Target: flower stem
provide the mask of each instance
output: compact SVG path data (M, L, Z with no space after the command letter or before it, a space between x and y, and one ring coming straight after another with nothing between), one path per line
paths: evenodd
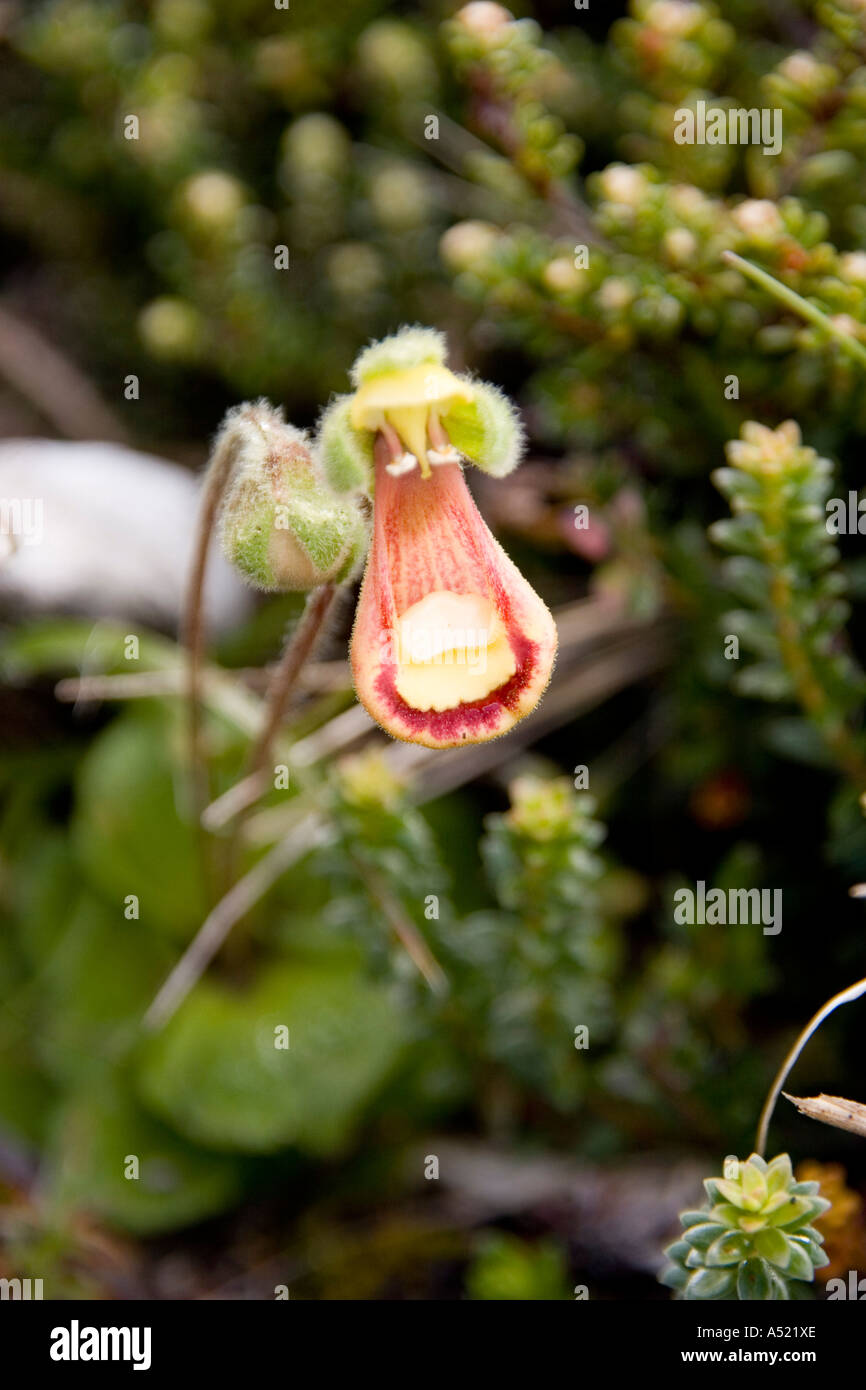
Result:
M337 584L327 583L319 586L310 593L300 622L285 646L279 662L273 672L266 696L266 715L263 727L248 756L245 777L254 777L263 771L269 759L273 743L282 723L290 697L297 683L303 667L313 651L338 590Z
M201 672L205 640L203 605L204 587L209 549L221 501L235 462L238 438L229 432L221 432L206 473L180 637L187 654L186 677L186 692L188 705L188 741L192 811L198 837L203 879L208 877L207 855L201 828L201 815L208 800L208 773L203 754L201 732Z
M337 584L325 583L310 592L301 620L286 643L279 661L272 673L265 699L264 722L250 752L240 781L220 799L223 808L231 813L223 821L233 818L234 822L223 859L225 884L231 883L236 873L240 834L245 818L266 788L265 772L291 696L306 662L312 654L338 590ZM203 823L209 827L208 807L203 813Z

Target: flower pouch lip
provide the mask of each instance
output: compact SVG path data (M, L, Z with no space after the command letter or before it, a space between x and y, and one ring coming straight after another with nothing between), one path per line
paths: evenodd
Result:
M373 533L352 636L351 662L359 699L381 726L395 737L437 748L482 741L504 734L536 706L550 678L558 641L552 616L485 525L463 477L462 459L500 477L518 464L522 440L521 424L511 403L491 385L453 373L445 364L445 339L433 330L408 328L364 351L352 371L355 392L332 403L321 421L319 435L325 473L334 485L362 487L373 495Z
M388 473L386 445L377 443L375 507L373 537L353 631L351 657L359 699L378 722L396 737L440 748L481 741L503 734L536 705L550 678L557 642L553 618L487 528L472 499L458 463L436 467L428 480L417 471L399 477Z

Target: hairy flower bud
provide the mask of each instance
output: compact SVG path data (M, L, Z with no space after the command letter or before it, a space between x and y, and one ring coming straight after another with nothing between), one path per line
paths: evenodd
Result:
M221 511L220 536L225 555L251 583L264 590L307 590L326 582L338 583L350 579L364 558L367 541L367 524L357 499L337 496L326 482L305 435L285 422L281 412L262 401L230 411L222 427L221 439L235 449L235 470Z

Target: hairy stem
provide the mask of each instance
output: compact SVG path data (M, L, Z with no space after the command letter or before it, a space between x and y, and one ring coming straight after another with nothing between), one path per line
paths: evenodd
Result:
M220 799L221 822L235 818L223 861L225 884L230 883L236 875L241 831L244 820L267 786L266 770L292 694L307 660L312 654L338 590L335 584L327 583L319 586L310 593L300 622L285 645L282 655L271 676L265 700L264 723L250 751L244 772L239 782ZM209 828L213 826L212 805L202 812L202 823Z
M201 816L208 799L208 781L201 740L201 672L205 640L203 598L209 548L221 501L235 462L238 440L231 432L223 432L219 437L206 474L182 626L182 641L187 653L186 678L186 692L188 704L188 740L191 795L194 822L201 836ZM204 844L200 839L203 866L205 861Z
M266 697L266 715L264 725L249 754L244 777L255 777L263 771L269 760L273 744L284 718L288 704L306 662L312 654L338 590L337 584L325 583L310 592L301 620L286 644L280 659L272 674Z

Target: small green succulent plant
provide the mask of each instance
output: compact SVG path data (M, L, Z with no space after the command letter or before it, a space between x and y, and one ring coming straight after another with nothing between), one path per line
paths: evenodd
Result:
M788 1154L777 1155L769 1164L755 1153L745 1162L730 1160L725 1167L725 1176L704 1180L708 1201L704 1208L681 1213L682 1236L665 1251L669 1261L660 1278L680 1299L768 1301L791 1299L794 1281L813 1282L815 1270L828 1263L821 1233L810 1223L828 1209L830 1202L818 1195L818 1182L796 1182Z

